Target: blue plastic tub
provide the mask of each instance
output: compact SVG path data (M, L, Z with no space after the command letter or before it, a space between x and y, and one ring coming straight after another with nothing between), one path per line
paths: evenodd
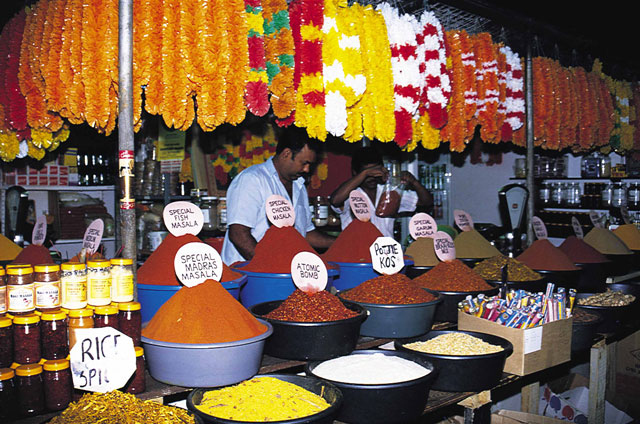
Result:
M372 263L357 263L335 262L329 262L338 266L340 270L339 276L333 281L333 285L338 291L350 289L357 286L363 282L381 275L373 269ZM413 260L405 258L405 266L400 272L404 274L408 266L414 264Z
M167 285L158 285L142 284L137 284L138 296L138 301L141 305L141 310L142 324L150 321L160 307L174 294L183 286ZM239 301L241 287L245 284L248 276L244 275L236 279L222 283L223 287L235 298Z
M241 269L249 263L247 262L241 262L231 266L234 271L247 275L247 281L240 291L240 302L248 309L257 304L270 301L286 299L296 288L290 273L267 273L247 271ZM340 273L339 268L327 268L328 275L327 290L331 288L335 279Z

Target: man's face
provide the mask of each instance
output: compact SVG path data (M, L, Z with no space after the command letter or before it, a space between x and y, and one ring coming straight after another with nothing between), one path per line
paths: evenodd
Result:
M289 181L293 181L304 175L309 173L311 165L316 161L316 154L314 150L310 149L308 145L305 145L302 150L295 154L290 150L284 159L283 164L283 177Z
M365 188L371 189L375 189L378 184L384 184L384 178L380 176L367 176L362 183L361 186ZM362 169L364 172L364 170L376 167L380 167L382 165L375 163L370 164L365 164Z

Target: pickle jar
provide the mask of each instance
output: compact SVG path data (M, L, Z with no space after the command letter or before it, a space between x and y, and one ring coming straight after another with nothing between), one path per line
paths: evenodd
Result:
M7 274L7 292L8 312L14 315L20 315L29 314L35 311L35 287L33 277L33 267L28 266L22 266L8 267L6 272Z
M72 400L73 386L71 370L70 365L70 361L66 359L57 359L44 362L43 367L44 396L46 409L50 411L58 411L66 408Z
M5 368L10 366L13 361L13 323L11 318L4 316L0 318L0 368Z
M94 328L94 311L88 307L83 309L75 309L69 311L68 331L69 337L69 350L71 351L77 340L77 330L85 328Z
M70 310L77 309L81 309L87 307L87 272L86 267L83 263L69 262L61 264L62 304L62 308Z
M15 371L10 368L0 368L0 422L6 422L11 419L15 418L17 396L15 384Z
M41 264L34 267L35 308L41 312L47 312L57 310L61 307L61 277L60 266L57 264Z
M104 306L99 306L94 309L94 328L101 328L109 326L115 329L119 329L118 317L119 311L118 307L114 305L108 305Z
M18 415L25 416L38 415L45 411L44 390L43 378L42 374L43 370L42 365L36 363L17 366L15 370L17 385L17 398Z
M133 375L126 385L124 390L128 393L136 394L144 392L146 389L145 374L145 370L144 349L140 346L135 346L136 365L136 369Z
M39 362L41 358L41 344L40 321L40 317L34 314L30 315L23 315L14 317L13 322L14 361L19 364L31 364Z
M134 284L133 259L129 258L116 258L110 260L111 286L111 300L114 302L129 302L134 300Z
M138 302L128 302L118 304L119 312L118 320L119 324L119 331L132 338L134 346L139 346L141 339L141 304Z
M203 230L209 231L213 231L218 229L218 214L217 210L218 198L217 196L204 196L200 205L200 208L203 214Z
M42 346L42 358L49 360L65 359L69 353L68 329L67 316L62 310L56 312L48 312L42 313L40 326Z
M0 266L0 317L5 316L8 310L7 297L7 290L5 274L5 269Z
M88 305L95 306L103 306L111 303L111 286L110 261L106 259L87 260L87 297Z

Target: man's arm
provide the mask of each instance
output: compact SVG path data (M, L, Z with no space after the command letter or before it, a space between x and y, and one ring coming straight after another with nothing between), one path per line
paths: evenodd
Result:
M229 235L229 239L234 245L240 254L248 261L252 259L255 253L255 249L257 242L251 233L251 228L240 224L231 224L228 229Z
M425 188L411 173L407 171L402 171L401 178L404 183L415 191L418 197L416 209L422 211L430 211L433 206L433 197L430 191Z
M305 238L314 249L328 249L335 240L335 237L330 236L316 229L308 232L307 233Z
M367 177L381 177L386 178L388 174L387 170L381 165L380 165L365 169L351 178L345 181L339 186L338 186L330 196L330 204L337 208L341 208L346 200L347 200L351 191L357 189Z

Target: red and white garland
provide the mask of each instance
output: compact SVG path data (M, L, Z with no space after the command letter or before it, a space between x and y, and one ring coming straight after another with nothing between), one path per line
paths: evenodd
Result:
M506 98L503 106L505 111L505 118L501 130L501 140L507 141L512 139L513 132L521 128L524 124L525 110L523 70L521 60L517 53L507 46L502 46L499 51L506 56L506 72L504 76L506 84Z

